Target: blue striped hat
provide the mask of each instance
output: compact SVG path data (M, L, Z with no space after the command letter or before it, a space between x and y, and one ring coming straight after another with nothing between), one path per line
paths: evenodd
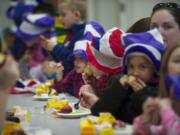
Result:
M18 30L16 34L17 34L17 36L21 38L23 40L28 41L33 40L40 36L41 35L47 36L50 37L51 35L51 28L54 27L55 22L54 18L46 14L31 14L27 15L25 19L23 21Z
M6 15L9 19L13 19L14 20L16 25L19 26L23 20L24 16L25 16L30 13L32 13L35 7L39 4L40 4L40 2L36 0L27 0L21 1L15 0L11 0L10 3L10 4L6 11Z
M81 55L84 61L88 61L87 54L86 56L86 51L87 45L92 43L92 40L98 38L102 37L105 32L105 31L102 25L100 25L100 24L93 21L88 21L85 26L83 39L76 42L74 47L72 55L70 55L70 58L74 58L71 56L77 55Z
M124 56L123 58L123 62L124 66L126 67L127 63L128 56L135 55L141 55L147 57L154 65L156 70L158 71L160 70L161 60L163 54L165 50L165 46L163 40L163 39L160 33L157 29L154 29L147 32L139 33L127 33L122 35L122 43L125 48ZM125 67L125 70L127 69Z

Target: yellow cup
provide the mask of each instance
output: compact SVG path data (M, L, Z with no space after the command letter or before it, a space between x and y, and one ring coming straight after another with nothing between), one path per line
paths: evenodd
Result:
M3 129L2 135L10 135L11 132L15 130L22 128L21 127L20 123L11 122L7 121L7 123L6 121Z

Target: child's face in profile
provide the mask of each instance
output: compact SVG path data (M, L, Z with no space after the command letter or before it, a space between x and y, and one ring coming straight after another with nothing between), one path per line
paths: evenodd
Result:
M90 68L92 71L93 76L97 79L101 77L101 76L105 74L104 72L96 68L96 67L89 63Z
M168 71L170 75L174 75L177 76L178 75L179 77L180 73L180 47L176 49L175 48L174 53L173 51L169 59L168 66Z
M60 3L59 5L58 3L58 8L61 16L62 22L63 25L65 29L67 29L71 28L74 24L78 23L78 22L80 19L78 13L77 15L77 11L73 11L67 6L68 5L64 3Z
M77 73L83 73L84 70L87 64L88 63L84 61L80 55L75 55L74 66L75 69Z
M155 70L153 65L148 59L143 56L130 56L127 61L127 74L130 75L134 76L140 79L145 82L149 82L153 79Z

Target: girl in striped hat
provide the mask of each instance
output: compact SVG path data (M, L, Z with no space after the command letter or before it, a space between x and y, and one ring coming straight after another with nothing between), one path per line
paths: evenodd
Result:
M179 135L180 133L180 44L175 44L170 48L168 49L163 58L161 70L160 75L160 85L159 98L148 98L146 102L144 104L143 110L143 114L135 119L134 121L135 129L135 134L142 135L150 135L154 134L163 135Z
M115 55L116 58L122 50L118 50L120 47L112 41L113 37L116 41L120 40L118 43L125 46L125 50L122 62L123 64L123 72L124 72L119 81L117 80L112 81L106 89L104 89L103 95L99 98L87 90L88 88L81 89L82 99L83 104L85 104L90 108L93 115L99 115L100 112L109 112L113 114L117 118L131 124L135 116L142 113L142 105L147 97L152 96L156 96L158 90L157 85L158 85L157 81L160 64L162 55L165 49L162 38L160 34L157 30L148 31L148 32L134 34L130 33L124 34L119 35L117 28L106 33L104 37L109 39L105 41L111 41L111 43L108 42L101 47L101 51L107 50L112 53L102 52L105 54L110 54L111 56ZM112 49L110 51L106 48ZM104 41L106 39L101 39ZM112 43L114 44L112 47Z
M69 57L70 58L67 58L72 60L74 64L74 68L68 73L65 76L63 75L64 69L63 65L58 66L58 68L56 72L57 74L55 81L55 83L54 87L57 91L59 93L64 92L68 92L72 95L78 98L79 96L79 90L82 85L84 85L84 82L82 78L82 74L87 65L88 59L85 51L87 46L87 42L91 42L89 40L83 39L84 40L77 41L75 44L75 45L74 49L72 53Z

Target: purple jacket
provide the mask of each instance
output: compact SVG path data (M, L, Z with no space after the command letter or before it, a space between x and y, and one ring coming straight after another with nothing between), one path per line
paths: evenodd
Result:
M71 92L73 96L78 97L79 97L79 90L82 85L84 85L84 82L82 78L82 75L76 72L75 69L72 69L65 77L61 82L55 82L54 88L56 89L58 93L62 92L66 92L70 90L70 94Z

